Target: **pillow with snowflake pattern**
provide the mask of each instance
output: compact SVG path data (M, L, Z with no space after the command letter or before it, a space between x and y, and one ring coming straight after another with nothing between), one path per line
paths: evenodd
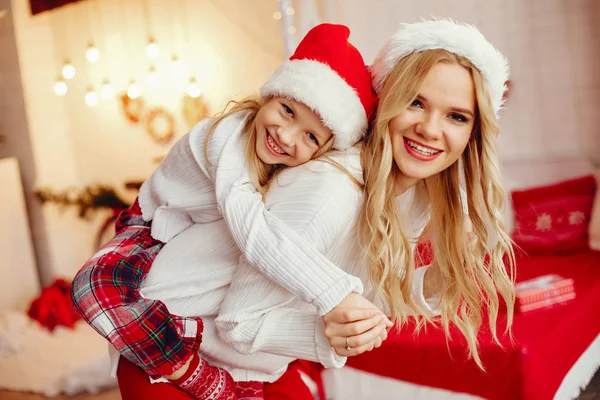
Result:
M512 198L515 216L515 225L512 237L516 244L529 254L536 253L556 253L589 250L589 244L588 233L596 189L596 178L592 175L561 182L551 185L512 192Z

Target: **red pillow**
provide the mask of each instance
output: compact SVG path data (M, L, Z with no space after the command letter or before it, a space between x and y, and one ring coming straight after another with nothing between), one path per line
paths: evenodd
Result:
M525 251L531 253L556 253L585 250L589 249L588 236L589 225L596 188L595 176L591 175L547 186L513 192L512 197L515 214L515 228L512 239Z

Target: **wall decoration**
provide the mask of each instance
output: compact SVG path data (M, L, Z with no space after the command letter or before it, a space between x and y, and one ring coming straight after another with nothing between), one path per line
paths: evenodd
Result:
M111 210L110 214L100 228L97 233L94 244L94 249L98 249L114 224L119 213L131 205L120 197L112 187L98 184L86 186L82 189L69 189L61 191L56 191L49 188L43 188L37 189L34 193L37 198L42 204L53 203L57 205L62 209L78 207L78 217L82 219L88 219L92 213L105 209ZM128 189L138 190L141 186L141 182L127 182L124 186Z
M175 119L167 110L161 107L157 107L152 109L151 109L145 118L146 122L146 131L153 140L159 143L167 143L173 139L175 127Z
M130 122L135 123L139 122L144 108L144 103L141 97L131 98L128 94L124 94L120 96L122 108L127 118Z
M49 203L54 203L58 205L62 208L75 207L79 208L78 215L79 218L86 219L90 217L90 213L99 209L105 208L116 209L123 209L129 207L129 204L120 198L112 187L97 184L84 187L83 189L69 189L61 191L56 191L49 188L41 188L36 190L34 194L42 204Z

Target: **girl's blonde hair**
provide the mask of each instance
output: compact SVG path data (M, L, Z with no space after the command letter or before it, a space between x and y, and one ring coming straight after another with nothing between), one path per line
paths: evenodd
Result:
M257 189L263 194L267 192L271 179L281 170L286 167L282 165L265 164L258 156L256 152L256 143L257 133L255 121L257 115L260 110L271 98L250 97L238 102L233 100L229 101L223 110L216 116L207 136L205 140L205 156L208 161L207 150L207 143L219 124L226 118L238 112L248 112L243 129L248 136L245 152L252 182ZM315 153L312 159L321 158L333 148L333 134L330 139Z
M381 92L379 108L370 134L362 151L366 196L359 222L361 237L366 246L369 276L378 293L383 295L389 304L392 316L400 327L406 322L410 314L424 314L411 299L415 263L410 240L402 228L401 219L395 200L398 195L395 183L398 170L394 162L388 124L398 113L407 108L417 95L426 76L436 63L457 63L470 71L474 83L477 103L476 118L472 134L461 157L465 180L468 211L477 240L473 243L467 241L459 181L460 163L456 162L443 171L418 183L416 193L430 202L430 219L427 229L433 247L435 268L439 268L442 290L440 302L441 322L447 337L450 337L449 324L454 324L466 338L470 355L483 370L478 352L477 335L486 312L494 339L499 344L496 325L500 304L499 293L507 306L508 321L506 329L508 333L512 323L514 298L514 255L510 239L504 230L501 215L503 207L503 190L500 183L500 171L496 156L496 138L499 132L497 120L491 105L485 81L480 72L466 59L444 50L430 50L405 56L394 68ZM417 317L417 328L432 320L430 316Z

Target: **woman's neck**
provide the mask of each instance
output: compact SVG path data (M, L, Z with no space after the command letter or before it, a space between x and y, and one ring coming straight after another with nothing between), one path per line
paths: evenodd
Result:
M421 179L408 177L400 172L396 170L395 179L396 195L399 196L406 192L409 189L420 181Z

